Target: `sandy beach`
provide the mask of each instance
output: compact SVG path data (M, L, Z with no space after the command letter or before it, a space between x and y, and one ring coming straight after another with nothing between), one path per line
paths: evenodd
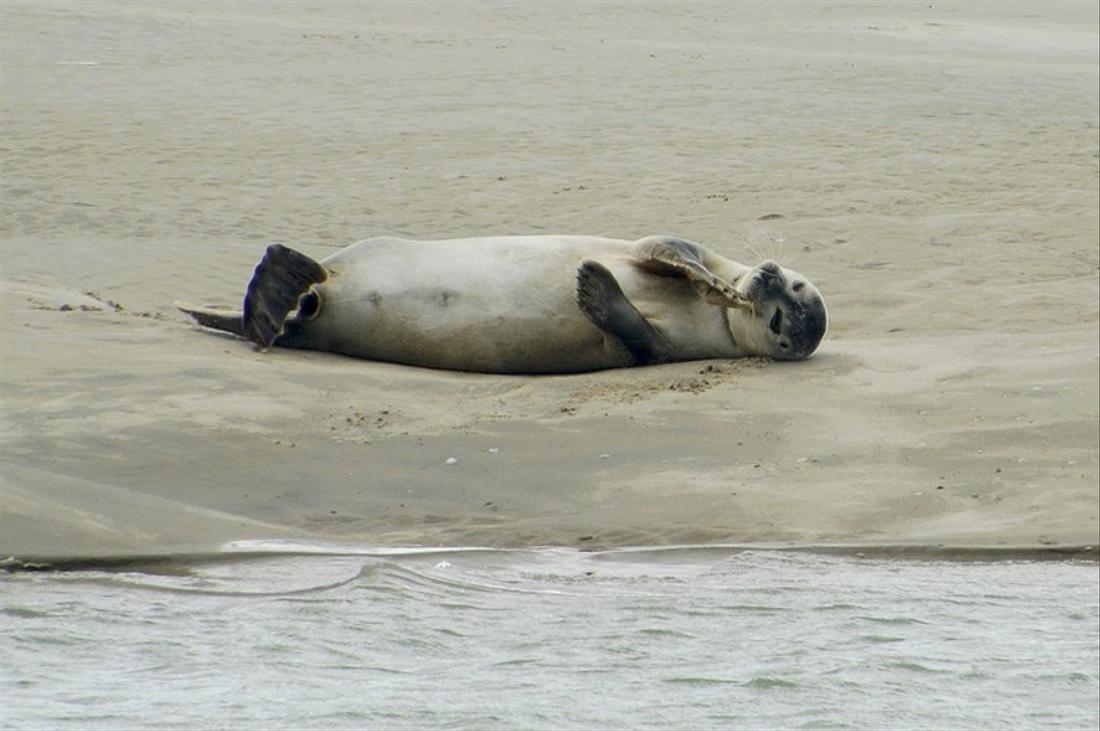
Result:
M1100 105L1097 3L484 4L4 2L0 11L0 555L23 559L213 551L229 540L284 539L399 545L605 547L697 543L838 544L1058 549L1099 545ZM750 264L770 254L813 279L829 303L831 331L808 362L706 361L560 377L495 376L441 372L284 349L258 354L242 341L198 329L172 307L173 300L235 306L265 245L280 240L319 258L362 238L387 234L424 238L531 233L579 233L628 238L673 233Z

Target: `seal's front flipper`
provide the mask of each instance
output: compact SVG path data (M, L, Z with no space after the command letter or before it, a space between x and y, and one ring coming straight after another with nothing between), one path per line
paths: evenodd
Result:
M752 303L742 297L732 285L714 273L707 264L708 255L713 256L705 247L682 239L666 236L652 236L638 241L636 245L636 267L657 275L683 277L690 281L697 292L709 304L725 307L752 310Z
M620 343L631 355L639 366L671 360L672 349L666 338L653 327L629 300L612 274L605 266L593 261L584 261L577 272L577 302L580 309L597 328Z
M242 334L262 349L268 348L284 332L287 315L299 308L299 300L310 291L312 285L326 281L328 275L323 266L309 257L280 244L273 244L267 248L264 256L257 266L248 287L244 303L242 323Z

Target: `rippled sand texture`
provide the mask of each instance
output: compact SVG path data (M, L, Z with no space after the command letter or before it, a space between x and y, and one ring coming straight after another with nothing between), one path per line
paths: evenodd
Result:
M0 7L3 280L0 553L32 556L210 548L229 538L309 536L391 543L615 545L712 541L777 541L1051 546L1097 544L1098 344L1098 40L1096 3L926 4L441 4L5 3ZM235 304L265 243L280 239L319 257L360 238L387 233L418 237L573 231L630 238L665 231L698 240L739 261L774 253L816 281L832 308L831 331L818 356L803 364L694 363L564 378L495 377L441 373L300 352L255 353L239 341L198 331L170 306L173 299Z

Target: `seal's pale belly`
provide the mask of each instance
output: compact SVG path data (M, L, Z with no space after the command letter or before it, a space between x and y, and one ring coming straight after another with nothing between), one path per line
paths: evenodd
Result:
M684 336L703 345L693 357L727 356L722 347L724 322L680 280L638 275L627 259L630 242L592 237L555 236L551 237L500 237L438 241L416 241L390 238L368 239L338 252L320 262L331 275L318 289L324 304L316 319L302 323L286 344L373 359L438 368L503 372L573 372L631 365L631 357L595 327L576 305L576 272L583 260L597 257L616 274L625 291L644 314L650 302L654 323L674 340L683 341ZM717 337L702 333L712 325Z

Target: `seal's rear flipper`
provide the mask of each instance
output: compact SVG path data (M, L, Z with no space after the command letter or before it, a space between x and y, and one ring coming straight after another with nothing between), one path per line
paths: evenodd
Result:
M243 336L243 317L240 311L226 309L222 310L190 304L180 301L174 301L175 306L192 317L201 326L228 332Z
M283 333L287 315L299 308L299 299L310 291L311 286L325 281L328 275L323 266L309 257L280 244L273 244L267 248L264 256L257 266L248 287L244 303L242 323L242 334L262 349L266 349Z
M666 338L654 328L628 299L611 272L605 266L593 261L584 261L577 272L577 302L580 309L596 327L619 342L631 355L638 366L669 361L672 350Z

